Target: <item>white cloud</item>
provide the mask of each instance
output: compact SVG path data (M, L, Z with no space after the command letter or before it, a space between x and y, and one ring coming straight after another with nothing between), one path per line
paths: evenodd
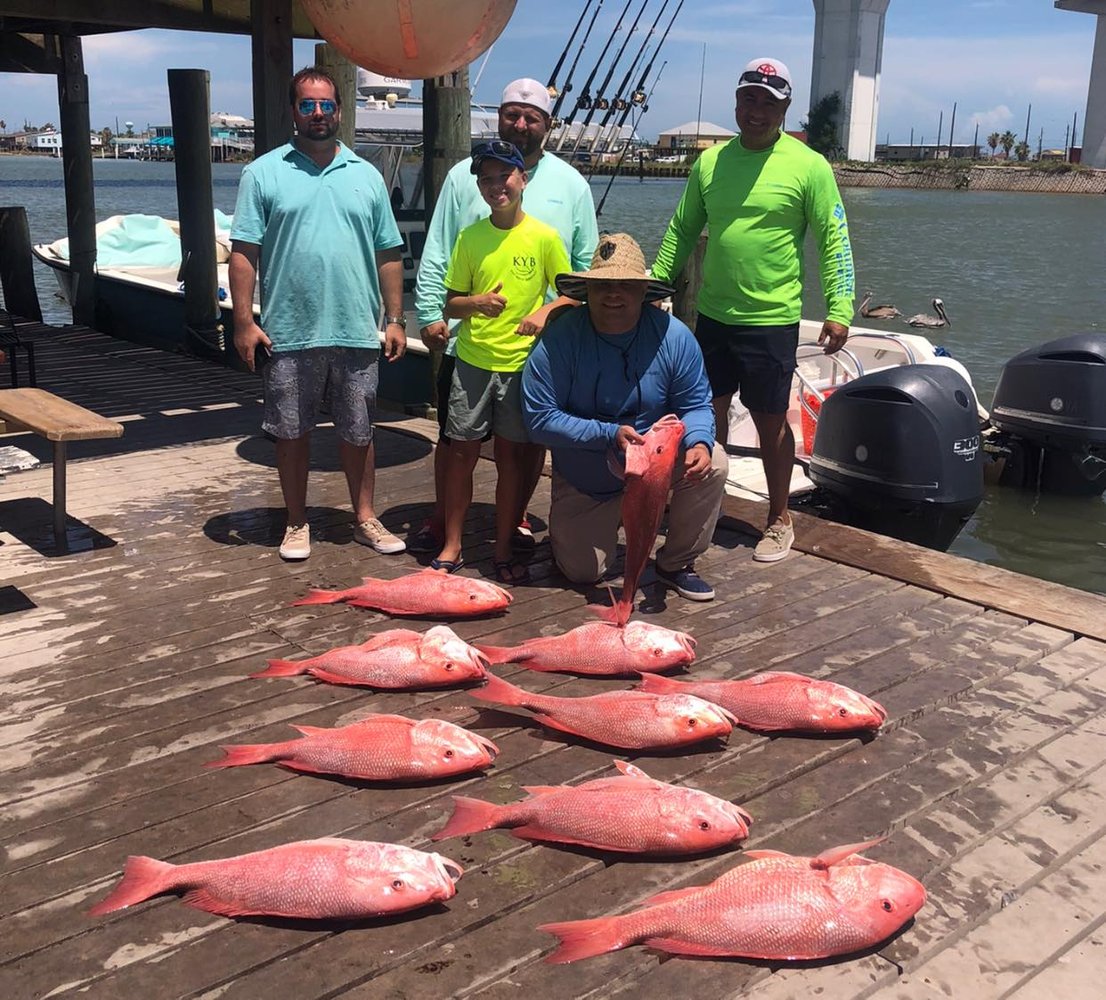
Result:
M1014 119L1013 112L1003 103L989 110L972 112L968 118L968 123L972 125L979 124L981 133L1005 130Z

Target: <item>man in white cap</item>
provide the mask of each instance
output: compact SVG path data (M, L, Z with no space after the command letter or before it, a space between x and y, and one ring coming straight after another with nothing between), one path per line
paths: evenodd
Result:
M526 167L525 212L558 231L574 270L587 266L599 237L591 186L576 169L553 154L545 154L543 147L551 122L552 99L546 86L535 80L526 78L513 81L504 90L498 114L499 137L520 150ZM424 527L407 540L410 552L437 552L443 539L443 489L445 470L447 403L454 364L454 340L443 314L446 300L445 275L453 246L461 230L490 214L466 159L449 170L429 223L416 281L415 304L422 340L427 346L446 349L438 377L438 418L441 432L434 459L436 499L434 514ZM525 502L532 496L544 463L544 447L529 446L523 485ZM533 543L526 520L517 529L521 541Z
M727 143L704 150L692 168L683 194L653 265L653 276L670 284L677 278L705 226L709 230L695 333L703 352L712 393L719 440L726 441L731 396L737 390L758 431L769 496L766 531L754 551L755 560L772 563L786 557L794 541L794 532L787 506L796 445L787 419L801 311L803 243L808 227L813 231L819 254L822 286L828 310L818 340L827 354L836 352L845 344L853 311L854 275L847 221L832 169L823 157L781 130L792 95L791 74L781 60L757 57L746 65L737 84L735 115L740 134Z
M646 304L669 296L673 289L649 277L640 247L628 234L603 234L589 269L557 276L556 285L561 295L586 302L584 307L566 309L552 320L527 361L522 378L523 414L532 439L550 447L553 461L550 537L554 560L567 578L576 583L595 583L610 570L616 552L624 482L613 470L624 462L627 443L641 444L645 431L667 414L676 414L685 425L670 503L666 540L654 558L659 582L689 600L709 601L715 596L713 587L696 572L694 562L710 545L724 492L728 459L716 440L710 390L699 349L690 330L675 316Z

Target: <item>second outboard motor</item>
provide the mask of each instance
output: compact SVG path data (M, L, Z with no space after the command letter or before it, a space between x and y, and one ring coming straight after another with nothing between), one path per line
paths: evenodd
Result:
M975 398L969 383L950 367L924 364L900 366L862 376L839 387L825 399L819 416L809 471L810 480L833 497L833 513L845 523L945 551L983 498L983 460Z
M1071 494L1098 495L1106 488L1106 333L1089 332L1058 339L1024 351L1006 363L1000 375L991 412L991 423L1002 432L1005 461L999 482Z

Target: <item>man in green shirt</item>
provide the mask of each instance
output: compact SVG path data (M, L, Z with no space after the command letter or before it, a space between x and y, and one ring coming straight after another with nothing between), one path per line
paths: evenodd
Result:
M787 418L801 310L804 238L809 227L816 239L827 312L818 340L827 354L844 346L853 312L854 274L846 217L831 167L822 156L781 130L791 99L791 74L777 59L757 58L746 65L737 85L735 114L740 136L704 151L693 166L679 204L665 234L651 273L655 279L671 285L694 249L704 226L709 230L696 328L712 390L718 437L725 444L732 393L738 391L758 431L769 496L767 528L753 555L758 561L775 562L787 556L795 537L787 505L796 446Z

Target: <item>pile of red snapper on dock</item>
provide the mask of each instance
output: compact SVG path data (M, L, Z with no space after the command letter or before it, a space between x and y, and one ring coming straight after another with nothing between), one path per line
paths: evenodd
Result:
M467 644L444 624L421 633L404 627L385 630L364 641L299 661L273 660L253 678L311 677L315 682L402 691L468 686L475 700L531 710L540 725L603 746L637 751L678 748L727 738L735 726L763 732L828 733L877 731L889 717L877 701L841 685L792 673L769 672L738 680L675 681L657 672L691 665L696 641L686 633L631 619L636 588L659 530L683 424L665 417L629 453L622 511L626 545L623 593L597 622L509 647ZM561 942L546 961L564 963L641 943L672 954L790 960L825 958L870 949L899 931L926 902L925 888L907 873L861 856L879 840L850 844L804 858L767 850L746 851L748 859L708 884L660 893L629 914L541 926ZM179 892L188 905L226 916L267 916L321 920L354 920L400 913L452 898L464 870L448 857L399 845L327 838L297 842L222 860L176 865L141 856L129 858L120 884L90 911L102 915L164 893ZM753 818L736 804L701 791L651 779L643 769L615 759L618 774L570 786L527 786L528 798L504 806L456 795L453 814L433 837L435 841L501 828L530 841L567 844L630 855L683 856L736 847L747 838ZM278 743L223 746L225 757L206 766L219 769L272 762L301 773L405 784L442 780L491 768L500 750L490 740L443 720L376 713L339 728L295 727L301 737ZM361 586L341 591L313 590L295 605L346 603L402 616L461 618L504 612L513 600L506 589L485 581L423 569L392 580L366 578ZM533 694L489 672L493 663L593 677L638 677L639 688L574 698Z

